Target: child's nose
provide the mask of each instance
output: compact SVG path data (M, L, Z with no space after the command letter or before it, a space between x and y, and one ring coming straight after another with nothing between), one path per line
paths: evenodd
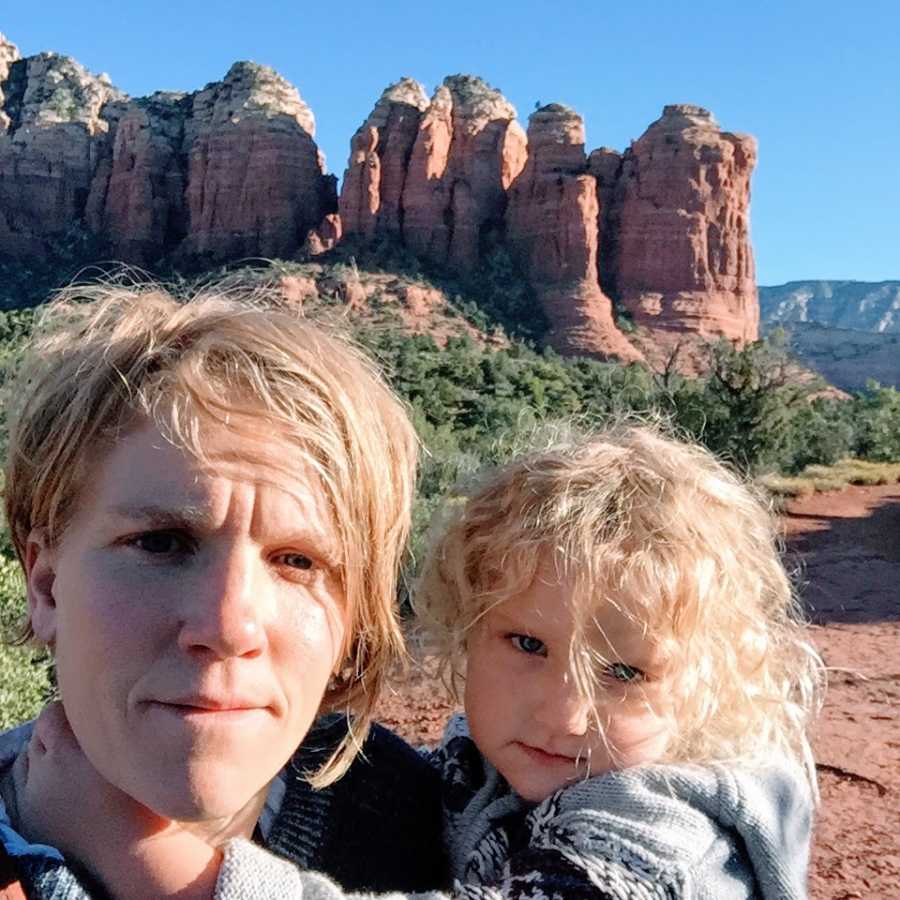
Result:
M591 706L590 701L581 695L574 685L567 681L558 690L548 690L536 712L537 723L548 729L554 734L563 734L581 736L587 732L589 726Z

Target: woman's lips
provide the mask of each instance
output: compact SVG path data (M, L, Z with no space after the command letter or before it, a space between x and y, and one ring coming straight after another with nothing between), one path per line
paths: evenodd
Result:
M267 711L268 707L243 701L220 701L207 699L179 698L178 700L148 701L147 706L151 711L155 711L184 720L199 722L207 721L224 723L248 718Z

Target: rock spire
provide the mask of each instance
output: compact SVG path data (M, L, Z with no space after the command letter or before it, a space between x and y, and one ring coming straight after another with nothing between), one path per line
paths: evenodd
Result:
M750 177L756 161L756 142L752 137L722 131L711 114L701 107L683 104L666 106L661 117L622 155L614 177L608 178L613 163L608 154L592 155L592 171L607 174L606 185L599 188L606 209L600 228L612 236L609 258L601 261L601 273L608 266L605 283L612 284L620 302L632 314L637 324L653 329L696 333L711 338L722 336L740 343L756 339L758 332L758 308L753 257L749 236Z
M340 214L345 234L371 239L381 235L402 235L404 210L402 201L410 158L423 114L430 103L422 85L410 78L404 78L384 90L372 112L352 138L350 159L344 176L339 205Z
M582 118L568 107L551 103L530 115L528 130L528 153L526 166L510 188L507 215L507 239L537 293L551 327L548 342L562 353L619 357L632 362L641 356L614 324L611 301L600 289L597 270L598 228L597 180L588 172L584 148L585 137Z
M412 151L402 200L404 211L402 235L406 245L418 255L460 271L473 267L478 261L482 244L491 234L502 230L506 204L506 190L525 164L526 137L516 119L515 109L501 94L481 79L466 75L448 76L436 91L423 115Z

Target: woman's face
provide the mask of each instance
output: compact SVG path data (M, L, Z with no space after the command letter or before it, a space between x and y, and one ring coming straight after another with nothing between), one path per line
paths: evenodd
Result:
M247 442L221 429L209 430L204 443L213 466L207 468L166 441L154 426L146 425L130 433L97 463L80 496L78 508L60 543L51 549L36 535L29 553L29 599L36 636L54 645L62 701L76 737L93 765L107 780L164 818L205 823L243 818L254 823L269 784L304 737L319 708L330 677L341 663L347 627L336 534L322 490L297 451L278 439L254 442L249 456Z

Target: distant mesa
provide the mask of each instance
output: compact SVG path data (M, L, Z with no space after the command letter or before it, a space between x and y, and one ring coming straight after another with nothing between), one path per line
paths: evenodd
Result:
M294 87L270 68L248 62L235 63L222 80L191 93L158 93L133 100L68 57L48 53L22 58L15 46L0 35L0 257L22 261L46 258L74 227L93 237L109 256L148 266L164 259L198 267L241 257L290 257L329 249L346 236L364 244L390 238L424 260L456 272L472 271L490 247L506 246L529 282L551 326L548 342L562 352L639 361L643 354L617 326L613 307L626 312L646 336L724 338L741 343L757 338L759 314L749 233L750 178L757 158L754 138L722 131L709 111L689 104L666 105L660 118L623 153L605 148L586 152L583 121L576 111L558 102L540 106L530 116L526 135L509 100L478 76L449 75L430 97L420 83L407 77L387 87L350 141L350 154L339 197L315 141L315 116Z
M764 323L770 328L777 325L791 326L796 323L814 323L845 329L886 334L900 334L900 280L876 282L813 280L759 288L761 315Z
M800 360L819 372L832 384L846 391L863 390L871 378L885 386L900 388L900 280L876 282L812 280L794 282L773 286L760 286L759 291L762 329L770 333L777 328L784 329L791 350Z

